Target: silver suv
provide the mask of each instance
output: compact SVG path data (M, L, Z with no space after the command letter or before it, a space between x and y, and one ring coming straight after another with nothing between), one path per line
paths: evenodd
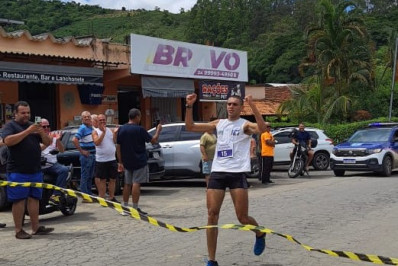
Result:
M314 153L314 156L312 162L313 167L317 170L325 170L329 167L330 157L334 147L332 139L326 136L323 130L315 128L307 127L305 129L310 135L312 141L316 143L316 145L312 145ZM274 151L274 165L286 165L290 164L290 153L293 149L294 145L291 140L292 132L296 129L293 127L289 127L277 129L271 132L273 135L277 143L276 143Z
M165 173L167 175L200 175L201 173L200 162L201 164L200 142L201 132L193 132L185 130L185 123L174 123L162 125L162 130L160 135L158 141L162 148L164 161ZM156 128L153 128L148 131L151 135L155 135Z

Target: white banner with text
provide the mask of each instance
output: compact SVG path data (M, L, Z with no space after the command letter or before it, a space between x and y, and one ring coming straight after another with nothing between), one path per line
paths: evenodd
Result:
M131 34L131 73L147 75L188 78L201 79L227 80L244 82L248 82L247 52L229 49L168 40L134 34Z

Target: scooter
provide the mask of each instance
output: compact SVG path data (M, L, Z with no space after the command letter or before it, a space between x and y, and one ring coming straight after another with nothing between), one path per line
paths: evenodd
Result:
M77 198L68 195L62 192L58 204L50 203L50 198L53 194L54 190L52 189L43 189L42 197L39 203L39 215L51 213L55 211L60 211L64 216L69 216L74 214L77 206ZM72 183L73 169L72 164L68 165L69 170L66 182L67 188L71 188ZM55 184L55 177L51 175L45 174L43 176L43 183ZM29 215L26 204L28 203L26 201L25 205L25 215ZM44 162L47 167L52 165L50 163ZM43 167L43 161L42 164Z

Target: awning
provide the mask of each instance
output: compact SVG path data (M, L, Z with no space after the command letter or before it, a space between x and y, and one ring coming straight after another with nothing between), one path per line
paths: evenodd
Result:
M103 86L103 71L102 69L87 67L77 67L67 66L51 65L39 64L21 63L0 61L0 80L12 81L31 82L63 84L79 84Z
M194 92L194 81L191 79L162 78L161 78L155 77L141 76L142 86L143 98L150 97L166 97L181 98L185 98L186 95Z

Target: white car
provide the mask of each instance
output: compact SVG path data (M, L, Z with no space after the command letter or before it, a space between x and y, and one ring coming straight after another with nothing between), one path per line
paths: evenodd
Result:
M329 167L330 157L334 147L332 139L331 139L324 134L323 130L315 128L307 127L306 126L305 131L309 132L312 141L317 143L316 145L312 145L313 149L314 155L312 162L313 167L317 170L325 170ZM290 153L293 149L294 145L291 140L291 134L295 128L290 127L288 128L283 128L276 130L272 131L272 133L277 143L276 143L274 151L274 165L290 165Z
M203 133L199 132L193 132L185 130L185 123L174 123L162 125L162 130L158 140L162 148L164 161L165 161L165 175L201 175L201 170L200 165L201 161L200 144L200 138ZM151 135L155 135L156 128L153 128L148 131Z

